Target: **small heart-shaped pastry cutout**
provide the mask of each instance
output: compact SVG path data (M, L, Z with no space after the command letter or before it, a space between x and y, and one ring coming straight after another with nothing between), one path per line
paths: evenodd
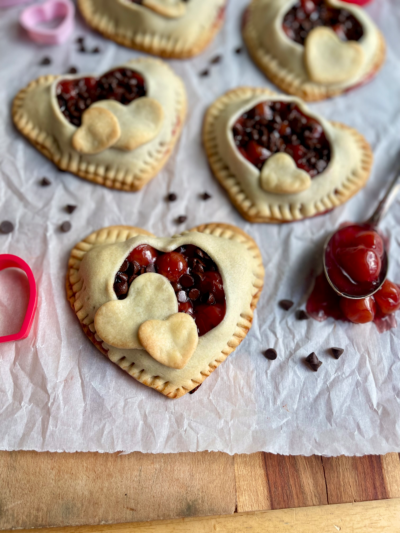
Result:
M168 18L178 18L184 15L186 11L186 3L181 0L143 0L143 5L152 10L158 14Z
M311 179L308 173L297 167L292 157L288 153L280 152L273 155L266 161L261 170L260 179L261 188L267 192L279 194L292 194L301 192L307 189L311 186Z
M121 130L118 120L111 111L103 107L96 107L92 106L85 111L82 116L82 124L73 135L72 142L73 148L80 153L92 155L100 153L114 144L121 137Z
M305 42L304 58L306 67L311 80L318 83L327 84L343 83L355 76L362 67L365 58L363 49L358 42L354 41L343 42L331 28L325 27L317 27L310 32Z
M150 319L163 320L178 311L178 305L174 290L168 279L158 273L147 273L138 277L132 284L126 299L109 301L101 306L96 313L94 322L97 333L102 340L113 347L124 349L139 349L143 347L139 340L138 333L140 325Z
M113 148L129 151L133 150L155 138L161 130L164 118L164 111L159 102L152 98L147 97L143 97L135 100L128 105L124 105L114 100L105 100L93 104L92 108L97 109L103 109L112 113L118 121L121 134L113 146Z
M196 349L198 344L198 337L197 328L195 322L191 316L185 313L178 313L171 316L166 320L150 320L142 324L139 329L139 340L149 354L160 363L171 368L178 369L184 368L192 356Z

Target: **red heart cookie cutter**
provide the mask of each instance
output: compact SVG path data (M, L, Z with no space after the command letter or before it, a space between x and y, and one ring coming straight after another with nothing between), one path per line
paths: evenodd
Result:
M17 256L9 254L0 254L0 271L10 268L16 268L22 270L27 275L29 286L29 300L24 320L19 332L11 335L0 336L0 343L20 340L26 338L29 334L37 306L37 289L35 279L29 265L24 260Z

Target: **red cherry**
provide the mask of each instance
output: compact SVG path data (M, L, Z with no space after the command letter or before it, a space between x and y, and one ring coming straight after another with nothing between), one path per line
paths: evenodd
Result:
M75 85L74 80L65 80L60 82L57 86L57 94L65 93L66 94L71 95L75 90Z
M226 308L224 304L220 304L210 305L205 304L197 306L195 320L197 325L199 337L200 336L205 334L209 331L217 326L223 319L225 315Z
M340 306L346 318L350 321L354 323L359 323L361 324L371 322L375 319L376 307L375 301L373 297L369 297L365 299L354 300L342 297L340 302Z
M187 262L184 256L177 252L169 252L171 253L166 253L158 257L156 264L158 273L164 276L171 281L178 281L181 276L187 272L188 267Z
M313 0L301 0L301 6L305 13L308 15L315 11L316 7L316 6Z
M299 161L303 158L304 158L307 153L307 149L303 146L302 145L298 145L288 144L286 148L287 153L292 156L297 166L298 166Z
M380 235L376 231L372 230L366 230L358 233L355 237L353 241L354 246L362 245L366 248L372 249L376 252L379 257L382 257L384 250L384 246L383 241Z
M84 81L86 86L88 90L92 90L96 88L97 84L97 79L92 77L86 77L88 78L84 78Z
M391 314L398 310L400 307L400 287L394 283L386 279L381 289L374 295L376 302L382 313L386 315Z
M218 302L223 302L225 299L225 295L224 291L222 278L220 274L216 272L209 271L204 274L202 281L199 286L200 291L204 294L205 293L212 293L215 297Z
M186 313L192 316L193 316L193 306L190 300L186 301L188 302L182 302L178 304L178 311L184 313Z
M273 117L273 113L271 109L270 104L267 102L260 102L260 103L256 105L254 109L255 115L259 117L260 118L265 118L270 121Z
M148 245L139 245L130 253L127 259L130 262L136 261L140 266L147 266L154 263L158 256L158 252L152 246Z
M247 144L246 151L246 157L253 165L258 166L262 164L271 154L269 150L258 144L252 140Z
M359 247L344 248L337 250L336 255L338 262L353 281L360 283L367 282L372 282L378 279L381 269L381 262L380 258L374 250L365 248L364 246L357 246Z

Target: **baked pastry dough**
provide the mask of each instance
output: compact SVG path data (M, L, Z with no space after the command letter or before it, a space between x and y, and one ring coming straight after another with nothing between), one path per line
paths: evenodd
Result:
M227 0L144 0L140 2L133 0L78 0L78 6L87 23L106 37L128 47L164 57L181 59L191 57L200 53L211 41L223 23L225 8Z
M362 36L358 41L348 40L342 41L332 28L321 26L311 29L307 35L304 43L299 43L284 32L283 21L292 8L298 4L298 0L252 0L247 11L243 28L243 35L251 56L259 67L271 81L284 91L302 98L307 101L315 101L336 96L369 80L381 67L385 58L385 44L383 36L365 11L357 6L337 0L318 0L318 4L323 2L330 8L345 10L360 24Z
M339 123L328 121L308 109L302 101L294 97L279 95L267 89L242 87L228 92L213 103L206 113L203 130L203 140L211 168L215 176L227 191L233 204L247 221L274 223L295 221L321 214L343 204L364 186L369 176L372 164L373 156L371 149L364 137L354 129ZM312 179L307 179L306 172L299 172L289 154L277 152L268 158L259 169L243 155L235 144L233 133L233 128L239 118L265 102L280 105L291 105L297 112L301 119L308 117L312 124L322 129L330 148L329 162L316 163L318 170L312 169ZM289 147L284 144L285 137L281 136L282 141L278 150L285 152ZM277 116L280 129L288 122Z
M163 61L149 58L142 58L127 62L98 78L83 77L78 75L58 76L44 76L32 82L15 97L12 114L15 125L32 144L62 170L71 172L85 179L112 188L130 191L138 191L160 171L168 159L181 131L186 115L186 93L183 83ZM103 92L99 99L80 112L79 105L85 106L85 99L76 94L82 82L84 87L84 94L96 89L96 83L100 83ZM119 76L120 82L111 98L120 97L122 101L102 98ZM135 97L139 82L143 85ZM68 102L68 94L77 101ZM132 75L132 80L122 77L127 74ZM64 95L64 89L71 92Z
M252 324L253 314L263 286L264 270L260 252L255 242L239 228L223 224L206 224L171 238L158 238L139 228L124 226L114 226L96 231L74 247L69 260L67 279L67 296L87 336L103 354L137 380L171 398L178 398L198 386L218 367L246 336ZM159 251L168 253L180 247L192 245L199 248L215 262L222 277L226 300L226 314L220 323L205 334L198 334L192 317L182 312L177 312L175 296L169 282L159 273L145 273L134 280L125 299L118 299L114 290L114 281L120 266L133 251L144 244L150 245Z

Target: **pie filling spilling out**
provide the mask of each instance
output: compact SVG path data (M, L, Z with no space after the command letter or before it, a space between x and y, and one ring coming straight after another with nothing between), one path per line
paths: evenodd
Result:
M283 29L288 38L303 46L308 35L314 28L323 26L331 28L338 36L343 41L358 41L364 36L363 28L359 21L346 9L339 9L332 7L324 0L300 0L285 14L283 21Z
M304 114L296 104L292 102L266 101L258 104L238 118L232 129L235 144L242 155L257 168L261 170L266 160L275 153L284 152L290 155L296 163L297 167L307 172L312 178L323 172L327 167L331 158L331 148L322 126L318 121Z
M126 68L119 68L110 71L98 78L93 77L89 77L77 79L64 79L57 84L56 91L57 100L61 111L68 121L78 128L82 122L82 116L85 110L89 108L93 103L104 100L114 100L119 102L124 105L127 105L138 98L146 96L147 92L146 83L142 75L132 69Z
M135 279L142 274L150 272L161 274L169 280L175 292L178 303L178 311L189 314L195 320L200 337L214 328L223 320L226 310L226 301L222 278L214 261L201 249L193 245L184 245L171 252L161 252L149 245L144 244L138 246L129 254L120 267L115 277L114 284L114 290L117 298L121 300L127 297L130 286Z
M340 291L353 296L359 296L370 293L378 287L383 280L382 275L386 270L384 250L384 245L381 237L371 226L363 225L349 225L338 230L331 239L327 247L325 260L327 271L331 280ZM368 298L354 299L339 296L330 285L324 273L321 273L316 279L313 290L307 302L306 311L314 320L323 321L330 317L336 320L350 321L354 323L381 322L400 308L400 286L386 279L380 290Z

